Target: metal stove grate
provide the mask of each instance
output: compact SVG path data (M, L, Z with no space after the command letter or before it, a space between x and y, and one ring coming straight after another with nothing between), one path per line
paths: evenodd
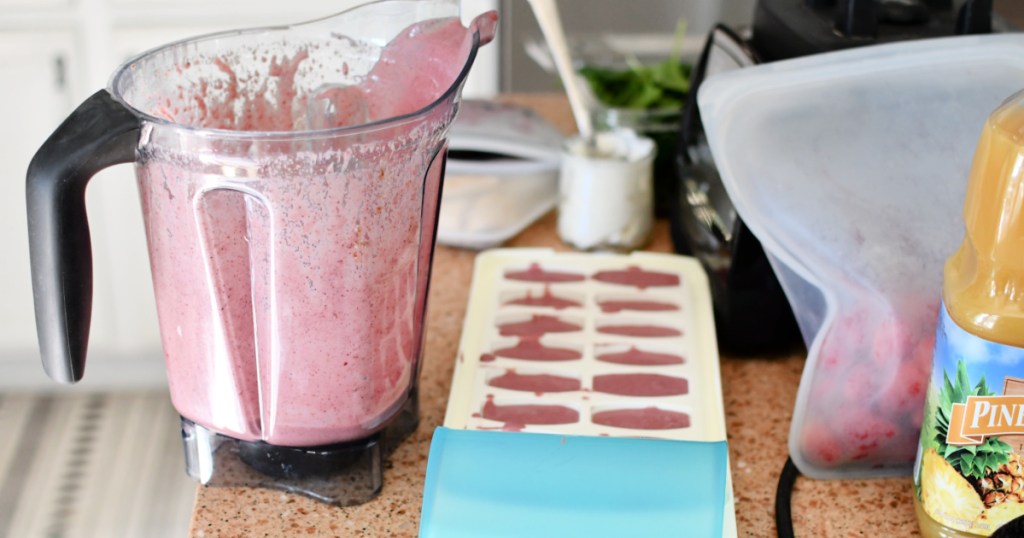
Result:
M196 485L185 475L178 418L164 391L60 395L20 393L0 393L0 538L181 537L187 534Z

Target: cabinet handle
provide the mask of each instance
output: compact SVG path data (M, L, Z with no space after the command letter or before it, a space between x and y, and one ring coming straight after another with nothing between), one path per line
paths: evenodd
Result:
M56 85L59 90L65 90L67 86L67 71L65 59L63 55L58 55L54 57L54 65L55 81Z

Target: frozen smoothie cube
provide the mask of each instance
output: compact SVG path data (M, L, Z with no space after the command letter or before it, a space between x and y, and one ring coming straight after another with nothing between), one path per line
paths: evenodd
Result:
M582 325L553 316L545 315L533 315L530 319L522 321L512 321L499 324L500 335L505 336L542 335L547 333L566 332L574 332L582 330Z
M557 375L540 373L530 373L522 374L510 369L503 374L492 378L488 382L489 386L519 391L532 392L539 394L553 392L568 392L580 390L581 384L579 379Z
M679 307L675 304L671 302L648 299L636 298L634 299L599 299L598 304L602 311L606 313L615 313L623 311L664 312L678 311Z
M639 373L627 373L625 374L607 374L595 376L593 380L593 391L598 392L626 396L654 397L661 396L683 395L688 393L688 384L687 379L659 374Z
M493 398L489 398L482 410L482 417L489 420L519 425L556 425L577 423L579 419L579 411L563 405L543 404L519 404L499 405L494 403Z
M538 336L522 336L516 345L497 349L493 352L493 356L523 360L540 361L556 361L577 360L582 357L582 352L576 349L543 344Z
M652 407L614 409L598 411L592 415L592 422L599 425L640 430L660 430L686 428L691 426L690 417L685 413Z
M522 295L516 298L508 300L505 304L509 305L522 306L543 307L556 309L560 309L583 306L581 302L573 299L552 293L549 286L545 285L543 292L539 294L535 294L531 291L527 291Z
M585 280L585 276L578 273L555 271L551 271L541 268L539 264L534 263L530 265L528 269L524 270L510 270L505 273L505 278L512 280L532 282L555 283L578 282Z
M660 287L677 286L681 283L678 276L674 274L647 270L635 266L631 266L624 270L613 270L599 271L593 276L594 280L601 282L626 286L631 286L643 289L650 287Z
M682 332L675 328L653 324L609 324L607 325L600 325L597 329L598 333L623 336L638 337L670 337L681 336Z
M598 353L597 360L604 362L627 365L646 366L684 364L684 358L676 354L650 351L633 346L623 351L611 351L603 353Z

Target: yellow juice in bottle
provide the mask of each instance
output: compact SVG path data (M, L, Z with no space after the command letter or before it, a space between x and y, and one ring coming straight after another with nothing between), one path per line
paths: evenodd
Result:
M920 447L914 472L915 507L922 534L927 537L962 537L987 536L1013 519L1024 515L1024 313L1024 91L1008 99L987 119L975 154L964 205L965 237L959 249L947 260L944 271L943 303L937 331L932 374L926 400Z

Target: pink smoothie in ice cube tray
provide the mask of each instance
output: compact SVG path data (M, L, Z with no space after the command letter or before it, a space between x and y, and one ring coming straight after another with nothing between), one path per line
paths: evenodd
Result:
M414 382L421 349L426 295L447 128L455 114L457 92L447 91L457 82L473 46L473 33L454 19L436 19L410 26L381 50L366 43L334 37L326 42L294 43L285 41L223 52L167 60L166 80L142 83L127 100L151 116L152 129L140 141L138 173L172 402L184 417L231 437L287 446L313 446L362 438L382 427L406 401ZM341 82L324 82L324 69Z
M710 293L704 272L695 260L672 255L639 252L628 255L565 253L535 249L499 249L478 255L445 421L447 428L610 437L645 437L683 441L718 441L726 438ZM538 297L557 300L521 300Z

